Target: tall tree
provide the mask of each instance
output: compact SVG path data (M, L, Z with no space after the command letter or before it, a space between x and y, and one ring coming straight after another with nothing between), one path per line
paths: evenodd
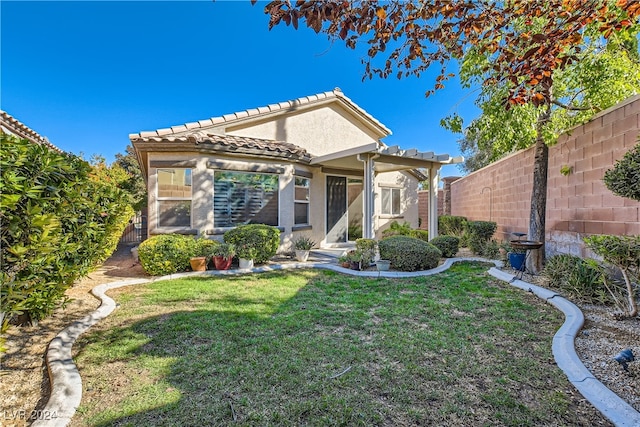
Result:
M131 194L133 208L137 211L139 210L147 204L147 188L133 147L130 143L127 147L124 154L118 152L115 156L115 164L124 169L128 175L128 179L122 184L122 188L126 191Z
M278 0L267 4L264 12L270 15L270 27L283 23L297 28L301 21L318 33L322 32L332 39L343 39L348 47L355 48L359 42L367 43L369 48L364 59L365 77L387 77L394 74L398 77L419 76L433 65L440 67L440 72L426 95L444 87L444 82L454 75L447 70L450 60L460 60L472 50L485 59L477 68L484 87L500 87L505 90L500 103L506 111L515 106L529 104L538 108L536 127L532 199L528 238L544 242L548 155L544 137L545 125L551 118L552 107L557 100L553 93L555 76L576 62L591 37L608 39L612 34L637 24L640 13L640 2L628 0L515 0L500 2L489 0L435 0L431 2L394 0L386 1L371 0L351 1L336 0L320 1L297 1L295 5L288 1ZM530 267L534 271L538 271L544 258L544 251L535 251Z

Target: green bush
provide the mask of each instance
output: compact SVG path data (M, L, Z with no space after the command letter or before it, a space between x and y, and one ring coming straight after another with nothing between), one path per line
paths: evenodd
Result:
M467 218L460 216L443 215L438 217L438 232L442 235L447 235L459 237L462 237L465 231L465 225L467 222Z
M625 283L628 302L627 316L634 317L638 314L636 294L633 284L634 279L638 282L640 274L640 236L622 236L600 235L595 235L583 238L588 247L601 256L607 262L618 268L622 274Z
M201 237L196 240L196 247L195 256L205 257L210 258L216 247L220 245L220 242L202 237Z
M634 200L640 201L640 142L638 144L617 161L613 168L606 171L603 179L606 187L616 195Z
M391 266L395 269L403 271L408 271L425 270L437 267L442 254L438 248L431 244L415 238L406 236L393 236L381 240L378 244L381 258L391 261Z
M400 235L407 236L411 235L412 229L410 223L406 221L401 224L394 220L389 224L389 228L386 229L382 232L383 238Z
M4 315L0 329L4 331L10 322L16 322L19 316L26 321L37 321L49 315L65 298L64 293L77 279L86 275L112 254L127 223L133 214L129 195L119 186L126 175L119 167L108 167L101 161L93 165L74 155L56 152L44 146L3 134L0 137L0 236L0 284L0 306Z
M568 254L560 254L547 259L544 270L540 273L547 282L550 287L559 290L567 294L570 298L589 303L609 304L614 302L617 297L621 295L621 288L613 283L608 284L604 268L596 262L592 260L585 260L579 257Z
M442 256L448 258L454 257L457 253L459 248L459 238L455 236L444 235L442 236L438 236L432 239L430 243L438 248L442 252Z
M377 241L373 239L360 238L355 241L356 245L356 249L361 255L362 265L366 267L370 265L374 261L377 245Z
M468 221L465 226L466 241L468 246L475 255L487 255L487 249L491 238L497 229L497 225L495 222L485 221Z
M192 237L174 234L167 234L165 235L156 235L146 240L139 245L138 254L141 265L146 272L153 276L159 276L171 274L178 272L185 271L190 267L190 258L197 256L198 246L198 241Z
M409 234L410 237L413 237L422 240L426 242L429 242L429 234L427 230L416 229L412 229Z
M227 243L233 243L236 247L238 256L241 258L253 259L255 264L261 264L266 262L277 253L280 242L280 231L275 227L262 224L250 224L246 225L241 225L224 233L224 241Z

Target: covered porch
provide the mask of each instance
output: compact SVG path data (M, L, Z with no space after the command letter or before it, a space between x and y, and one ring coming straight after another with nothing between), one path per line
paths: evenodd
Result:
M406 172L419 181L428 181L429 207L429 218L428 229L430 238L437 236L437 190L441 165L461 163L463 157L452 157L447 154L436 154L432 152L421 152L416 149L404 150L397 146L385 146L378 143L372 143L312 158L309 165L320 167L326 178L325 214L326 242L327 246L348 242L349 214L350 205L347 190L349 184L361 177L362 213L362 238L376 238L376 211L376 203L380 204L384 200L376 200L376 187L379 174L390 172Z

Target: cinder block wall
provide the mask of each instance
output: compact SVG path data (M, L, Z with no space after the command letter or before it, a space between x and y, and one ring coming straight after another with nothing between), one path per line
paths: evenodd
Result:
M418 193L418 204L420 229L428 230L429 221L429 194L428 190L419 190ZM444 193L442 189L438 189L437 195L438 199L438 216L443 215L444 213Z
M546 228L546 247L549 256L555 253L570 253L581 256L588 256L581 238L590 234L640 235L640 202L615 196L606 188L602 180L605 172L610 167L635 145L640 131L640 94L598 114L593 120L561 135L556 145L550 147L549 156ZM451 184L451 205L452 215L464 216L472 220L489 220L497 222L498 228L495 237L499 240L511 240L513 231L526 233L528 229L533 167L533 147L516 153L456 181ZM571 167L571 173L566 176L561 173L562 166Z

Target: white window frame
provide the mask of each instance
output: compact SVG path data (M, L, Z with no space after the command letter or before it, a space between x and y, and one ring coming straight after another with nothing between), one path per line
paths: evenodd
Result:
M192 228L193 218L193 188L192 184L193 180L193 172L192 168L172 167L166 168L156 168L156 224L157 228L166 229L176 229L180 230ZM178 170L188 170L189 172L185 177L185 182L191 189L191 193L189 197L176 197L172 196L170 197L166 196L162 197L160 195L160 183L159 172L165 172L174 173ZM160 222L160 203L164 201L189 201L189 225L182 225L178 226L174 225L162 225Z
M402 193L401 188L381 186L380 191L380 196L381 215L396 217L400 217L402 212ZM398 202L398 208L397 212L394 212L394 202L393 204L394 196L394 192L397 192ZM388 201L387 204L383 203L385 191L389 193Z

